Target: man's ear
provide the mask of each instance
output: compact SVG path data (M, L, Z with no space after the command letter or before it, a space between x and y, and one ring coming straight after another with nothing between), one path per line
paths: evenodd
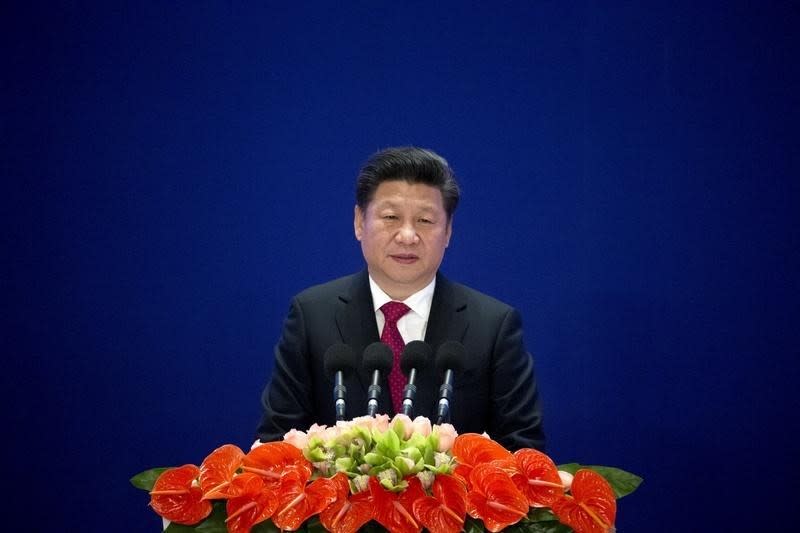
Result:
M361 241L363 233L364 219L364 214L357 204L354 208L354 230L355 236L358 241Z
M449 246L450 239L452 235L453 223L453 217L451 216L448 221L447 225L446 234L446 239L445 248Z

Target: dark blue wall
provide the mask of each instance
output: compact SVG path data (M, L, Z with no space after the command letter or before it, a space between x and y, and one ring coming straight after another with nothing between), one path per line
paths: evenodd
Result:
M247 5L242 3L59 2L2 8L2 104L3 244L3 393L9 514L31 520L29 530L157 531L158 519L147 509L147 495L129 486L128 477L149 467L197 462L222 442L249 446L260 413L259 398L290 296L303 287L362 268L360 251L352 234L353 179L360 162L377 148L404 143L432 147L448 158L461 178L463 197L443 272L520 308L544 396L550 454L556 461L618 465L646 478L639 492L621 502L618 525L622 531L781 530L798 470L798 347L798 119L797 8L786 2L520 2L366 2Z

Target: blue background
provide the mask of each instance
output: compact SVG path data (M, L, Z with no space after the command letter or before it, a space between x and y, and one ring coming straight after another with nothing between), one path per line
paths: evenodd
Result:
M290 297L303 287L358 270L364 264L352 232L353 181L360 163L376 149L405 143L431 147L452 162L464 191L443 269L444 273L520 308L544 399L549 453L556 461L616 465L646 478L638 492L620 502L620 531L782 530L796 497L798 410L798 156L798 8L792 2L361 2L283 3L201 2L53 2L2 7L1 143L3 184L2 377L7 509L34 530L156 531L160 520L147 508L147 495L127 484L130 476L149 467L197 463L221 443L250 446L260 413L259 399Z

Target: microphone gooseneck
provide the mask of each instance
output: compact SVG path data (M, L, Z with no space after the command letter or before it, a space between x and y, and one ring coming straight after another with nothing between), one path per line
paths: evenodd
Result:
M437 407L437 424L445 423L449 421L450 411L450 402L453 396L453 383L455 374L463 369L465 354L465 349L463 345L456 341L447 341L441 345L437 351L436 358L436 368L438 372L443 374L443 381L439 391L439 399Z
M417 373L429 366L433 356L433 350L429 345L422 341L417 340L410 342L406 345L402 354L400 364L402 372L408 377L408 381L404 389L403 394L402 413L411 417L413 412L413 405L417 390L416 384L415 384Z
M381 388L380 383L382 374L387 374L391 369L393 362L393 354L391 349L388 345L381 342L374 342L365 349L363 356L363 364L368 373L371 373L371 383L368 389L368 395L367 414L374 417L377 413L378 406L378 402L381 392Z
M324 356L324 368L326 375L334 380L333 394L336 420L346 420L346 398L347 390L344 384L344 380L350 372L357 367L356 355L353 349L348 345L341 343L336 343L328 348Z

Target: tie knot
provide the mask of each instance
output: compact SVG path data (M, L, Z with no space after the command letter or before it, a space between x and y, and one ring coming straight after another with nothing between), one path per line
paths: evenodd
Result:
M382 311L387 322L395 323L400 318L407 313L410 309L407 305L401 302L389 301L380 307L381 311Z

